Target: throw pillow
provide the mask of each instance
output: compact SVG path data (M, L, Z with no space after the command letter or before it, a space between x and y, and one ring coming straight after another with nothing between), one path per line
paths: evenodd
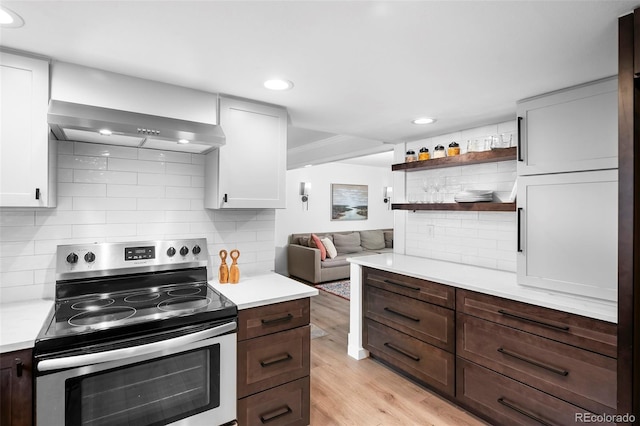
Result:
M357 231L349 234L333 234L333 241L339 255L340 254L346 254L350 253L361 252L362 248L360 245L360 235Z
M325 246L322 243L317 235L313 234L311 234L311 238L316 246L320 251L321 261L325 260L327 254Z
M320 240L325 247L326 251L327 257L332 259L336 257L337 256L337 252L336 248L333 243L329 238L325 237L326 238L321 238Z
M385 245L386 248L393 248L393 231L384 231L384 235Z
M385 245L384 235L382 230L370 230L366 231L360 231L361 245L364 249L369 250L375 250L384 249Z
M309 247L310 239L311 238L306 236L304 237L299 237L299 244L306 247Z

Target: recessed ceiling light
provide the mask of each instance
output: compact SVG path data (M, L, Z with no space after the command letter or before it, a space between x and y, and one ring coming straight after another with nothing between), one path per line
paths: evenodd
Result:
M294 86L292 82L288 80L280 79L272 79L264 82L264 87L271 90L281 91L290 89Z
M190 142L189 140L185 139L179 139L178 142L180 144L189 144Z
M431 124L435 122L437 120L434 118L426 117L423 117L412 120L414 121L411 122L414 124L422 125L420 124Z
M306 168L312 167L312 164L308 164L303 167Z
M99 132L100 135L106 136L110 136L112 133L112 131L108 129L100 129Z
M0 25L3 28L18 28L24 26L24 20L17 14L11 10L3 6L0 6Z

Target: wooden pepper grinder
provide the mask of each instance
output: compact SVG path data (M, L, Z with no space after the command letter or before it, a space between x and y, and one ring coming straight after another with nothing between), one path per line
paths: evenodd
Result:
M229 278L229 282L233 284L237 284L239 282L240 274L239 268L237 264L237 259L239 258L240 254L239 250L235 249L230 251L230 256L232 260L232 264L230 268Z
M219 255L221 259L221 264L219 268L219 283L223 284L229 282L229 269L226 263L227 253L227 251L223 249L224 250L220 250Z

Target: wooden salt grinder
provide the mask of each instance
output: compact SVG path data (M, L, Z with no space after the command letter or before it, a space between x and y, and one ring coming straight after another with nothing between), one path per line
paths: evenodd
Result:
M219 283L223 284L229 282L229 269L226 263L227 253L227 251L223 249L224 250L220 250L219 255L221 259L221 264L219 268Z
M232 260L232 264L230 268L229 278L229 282L233 284L237 284L239 282L240 274L239 268L237 264L237 259L239 258L240 254L239 250L235 249L229 253Z

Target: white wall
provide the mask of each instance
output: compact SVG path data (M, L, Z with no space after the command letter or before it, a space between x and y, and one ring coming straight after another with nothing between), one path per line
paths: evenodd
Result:
M58 207L54 209L0 209L0 302L43 298L53 298L55 278L55 254L57 245L92 242L129 241L199 237L207 238L210 260L210 275L216 271L220 261L217 254L222 247L228 250L238 248L241 253L239 260L241 276L273 270L275 254L274 248L275 210L207 210L203 208L204 190L204 155L60 141L58 145Z
M287 255L286 248L289 236L294 233L342 231L393 228L393 214L388 204L383 203L383 187L392 185L392 173L390 168L371 167L338 163L330 163L316 166L291 170L287 171L287 209L276 209L276 272L287 275ZM331 221L331 183L368 185L368 216L367 220L337 221ZM311 188L307 209L299 194L300 182L311 182Z
M394 245L395 251L414 256L437 259L515 272L516 268L516 212L402 211L396 211ZM403 200L424 196L422 180L440 177L445 179L445 202L454 202L453 198L456 193L466 189L486 189L495 191L500 197L508 197L516 180L516 160L409 172L394 172L395 185L399 187L396 196ZM438 143L446 147L453 141L458 142L465 153L467 141L503 133L513 133L515 138L516 125L515 121L494 124L407 143L405 147L396 147L396 159L402 156L402 151L410 148L417 152L423 146L428 147L431 153Z

